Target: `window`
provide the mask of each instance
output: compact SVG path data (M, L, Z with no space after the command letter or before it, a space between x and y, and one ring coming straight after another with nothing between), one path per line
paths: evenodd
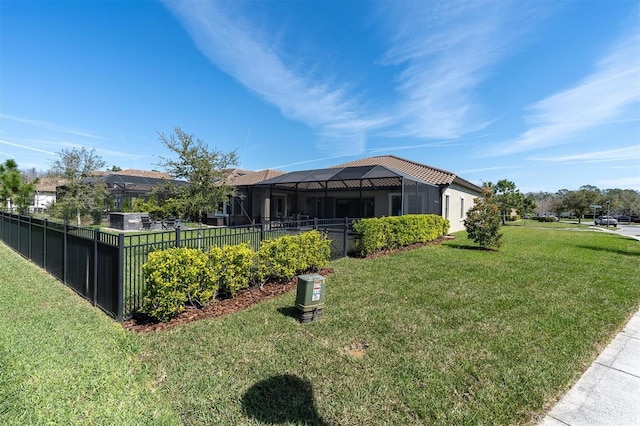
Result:
M402 198L401 194L389 194L389 216L400 216L403 214L402 209Z
M336 217L340 218L345 217L357 218L362 217L373 217L374 213L374 198L338 198L336 201Z
M447 220L449 217L449 211L450 201L450 197L449 195L445 195L445 209L444 216Z
M464 198L461 198L461 203L460 218L463 219L464 219L465 213Z

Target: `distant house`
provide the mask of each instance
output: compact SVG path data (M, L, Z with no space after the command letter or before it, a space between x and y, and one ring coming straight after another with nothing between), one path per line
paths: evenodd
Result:
M127 169L118 172L102 171L95 172L93 176L84 179L85 182L96 185L100 184L105 186L109 192L113 200L113 210L120 211L125 200L128 198L132 205L137 198L148 199L154 189L160 189L166 185L166 183L170 183L176 186L185 185L185 181L171 179L170 175L162 172L131 169ZM55 195L59 195L65 191L65 181L59 181L55 188L55 193L51 198L55 201Z
M101 183L105 185L113 198L115 211L120 211L125 200L128 198L132 205L135 200L139 198L147 200L153 191L162 188L168 183L177 186L185 185L185 181L171 179L169 174L161 172L130 169L126 169L118 172L100 172L99 175L87 178L85 181L93 184L97 184Z
M29 213L41 213L47 210L56 200L56 188L64 184L64 180L54 177L42 177L36 185L32 199L29 208Z
M236 186L238 195L234 200L231 224L237 224L294 218L357 218L391 216L417 213L440 215L450 220L452 232L464 229L463 222L476 197L482 193L480 187L450 172L394 156L378 156L366 158L324 169L307 170L284 173L270 170L244 175L231 182Z

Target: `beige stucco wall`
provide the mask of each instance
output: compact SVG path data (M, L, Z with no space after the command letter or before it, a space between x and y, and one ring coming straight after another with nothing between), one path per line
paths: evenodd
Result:
M468 189L455 184L453 184L443 192L441 203L443 207L443 216L450 220L450 233L460 231L465 229L464 225L464 221L467 212L474 204L474 199L480 195ZM447 210L447 195L449 198L449 206Z

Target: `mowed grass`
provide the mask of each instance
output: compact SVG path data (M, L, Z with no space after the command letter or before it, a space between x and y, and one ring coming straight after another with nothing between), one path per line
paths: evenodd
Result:
M373 259L344 259L331 263L336 273L327 279L325 313L319 321L300 325L294 318L294 292L230 316L186 324L167 331L136 335L126 332L21 258L1 246L0 286L0 419L0 423L130 424L159 423L218 424L534 424L574 382L638 308L640 300L640 279L637 274L640 242L611 234L506 226L503 246L499 252L473 250L464 233L447 243ZM18 279L16 267L29 272Z
M5 244L0 244L0 425L39 425L50 424L71 425L90 424L119 425L150 425L177 424L178 417L165 402L163 396L153 394L154 378L139 359L140 338L123 330L121 326L40 269L10 250Z

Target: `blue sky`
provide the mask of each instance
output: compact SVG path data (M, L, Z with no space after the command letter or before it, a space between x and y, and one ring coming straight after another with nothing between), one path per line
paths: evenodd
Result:
M169 135L177 125L222 152L237 150L242 169L278 168L285 171L321 168L372 155L392 154L454 172L475 183L511 179L524 191L576 189L582 185L640 189L640 5L636 0L542 1L405 1L144 1L71 1L1 0L0 5L0 161L14 157L21 168L48 169L60 149L76 146L93 147L111 167L152 169L169 154L158 139L158 131Z

